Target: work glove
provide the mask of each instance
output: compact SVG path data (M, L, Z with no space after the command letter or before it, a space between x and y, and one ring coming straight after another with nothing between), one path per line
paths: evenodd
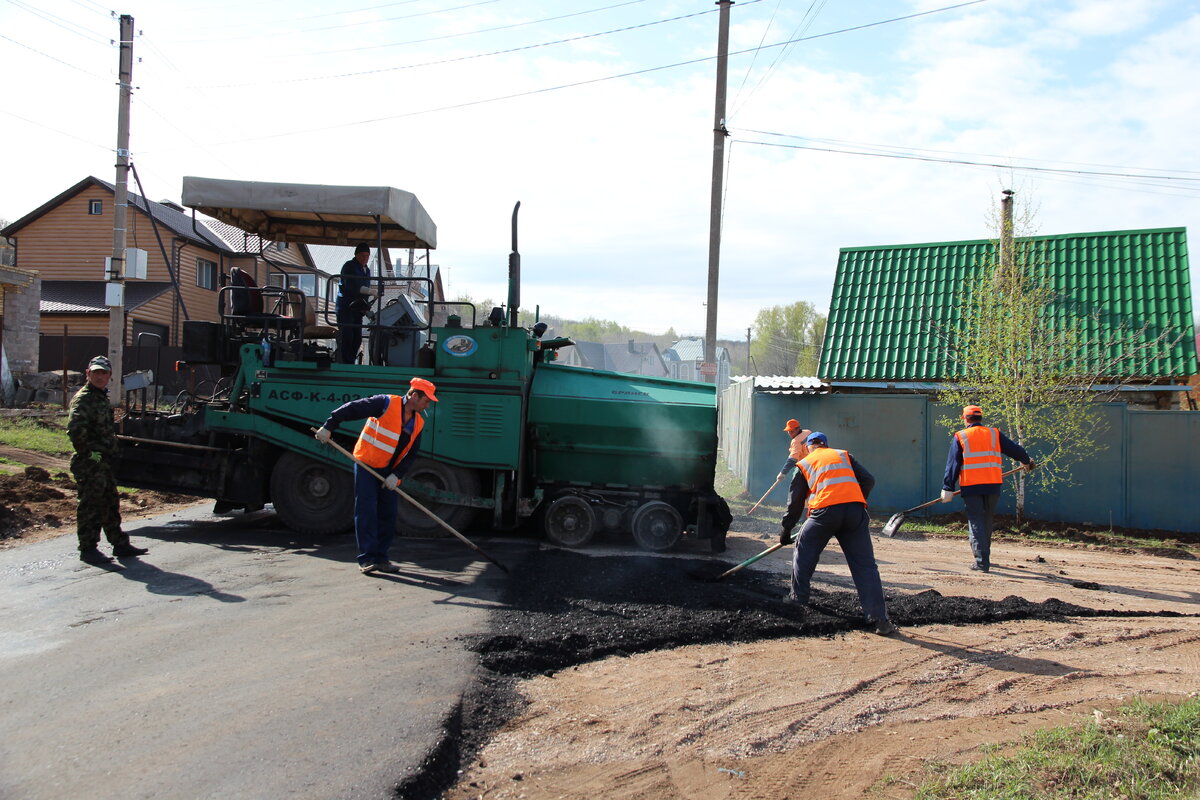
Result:
M1037 463L1032 460L1024 465L1024 469L1026 472L1030 472L1037 467Z
M787 470L784 470L779 473L777 477L777 482L784 480L787 474Z
M378 296L379 292L378 287L374 286L365 286L360 289L361 294L367 296L374 297Z
M388 490L396 490L401 480L394 474L389 474L383 483Z
M955 493L945 489L941 490L940 499L941 503L949 503L955 497Z
M785 546L795 542L795 535L791 532L781 528L779 540L780 544Z
M323 444L328 444L331 440L332 433L329 429L322 427L315 433L314 438L319 442Z
M92 451L89 456L91 461L99 463L103 461L103 454L98 451Z

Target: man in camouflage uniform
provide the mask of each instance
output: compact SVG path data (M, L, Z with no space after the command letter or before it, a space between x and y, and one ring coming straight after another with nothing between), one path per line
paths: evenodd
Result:
M86 371L87 381L70 401L67 432L75 451L70 466L78 491L77 531L81 561L96 565L111 562L98 548L102 528L117 558L144 555L149 550L132 545L127 534L121 530L118 494L112 465L119 452L107 390L112 370L109 358L97 355L90 361Z

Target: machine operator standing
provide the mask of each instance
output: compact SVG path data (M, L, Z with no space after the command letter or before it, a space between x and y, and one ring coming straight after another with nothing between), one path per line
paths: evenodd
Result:
M363 336L362 325L364 316L369 307L370 300L379 294L378 288L370 285L371 274L369 268L370 248L365 242L356 245L354 257L342 266L336 301L336 320L338 328L338 346L337 357L340 364L355 364Z

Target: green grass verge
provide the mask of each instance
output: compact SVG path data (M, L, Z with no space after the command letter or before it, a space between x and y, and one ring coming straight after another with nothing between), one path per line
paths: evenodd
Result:
M1023 800L1030 798L1085 800L1152 800L1200 797L1200 698L1192 698L1180 703L1135 701L1119 709L1114 717L1094 719L1079 725L1038 730L1021 741L976 762L962 766L930 765L936 774L917 787L913 800Z
M66 432L66 416L45 417L16 417L0 418L0 445L30 450L58 456L69 455L73 450Z

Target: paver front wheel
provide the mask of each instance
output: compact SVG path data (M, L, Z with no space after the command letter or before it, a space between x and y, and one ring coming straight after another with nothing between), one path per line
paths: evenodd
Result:
M285 452L277 461L270 477L271 498L276 512L286 527L300 533L321 535L341 532L353 527L354 492L352 475L346 471L293 452Z
M674 507L662 501L650 501L639 507L634 515L632 522L632 531L635 539L640 546L646 549L659 552L668 550L676 544L682 535L682 517Z
M591 505L581 498L571 495L567 495L554 500L546 510L544 518L544 527L548 539L562 547L577 548L586 545L593 537L596 527L596 519Z

